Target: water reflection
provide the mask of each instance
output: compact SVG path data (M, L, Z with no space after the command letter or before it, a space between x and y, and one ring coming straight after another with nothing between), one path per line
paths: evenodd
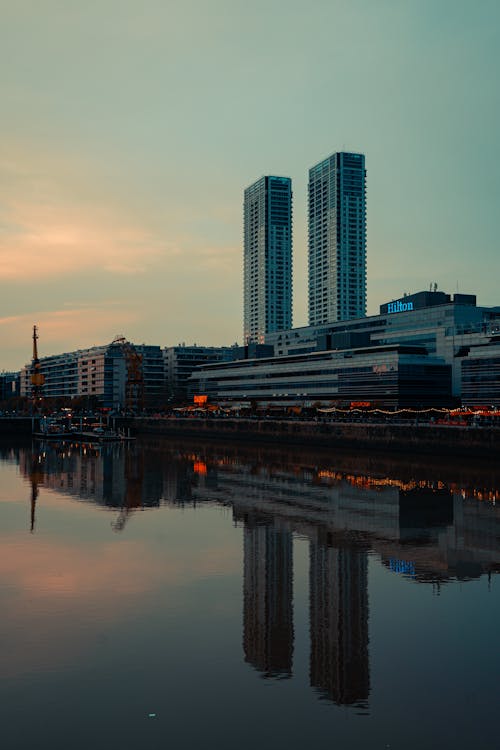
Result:
M292 533L275 527L273 519L260 514L249 513L244 519L244 565L243 644L246 661L266 677L276 677L285 678L292 676L293 638L293 558Z
M215 504L231 509L235 524L243 528L243 651L245 661L265 678L286 679L293 675L294 638L293 547L295 537L309 540L309 682L318 695L340 705L367 707L370 693L368 555L375 556L388 571L419 584L432 584L436 592L451 578L466 581L500 571L500 538L499 485L497 476L476 466L468 475L462 466L420 467L381 461L368 471L362 459L280 451L263 456L258 449L160 443L156 442L130 446L110 445L97 448L49 444L11 450L2 457L17 460L22 474L30 485L30 528L35 531L36 504L40 486L113 511L113 529L126 534L125 526L137 511L168 506Z
M342 546L329 539L329 535L322 530L315 541L310 542L310 632L311 636L310 659L310 684L324 696L329 698L339 705L352 704L362 705L368 698L370 686L368 644L368 566L366 549L350 546Z

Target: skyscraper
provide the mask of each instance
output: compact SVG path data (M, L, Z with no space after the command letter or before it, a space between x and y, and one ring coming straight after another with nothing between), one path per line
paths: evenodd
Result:
M309 324L313 325L362 317L366 314L366 186L365 157L361 154L338 152L309 169L308 201L309 213Z
M244 197L244 343L252 342L263 343L265 334L291 328L292 324L292 202L291 179L286 177L264 176L245 190Z

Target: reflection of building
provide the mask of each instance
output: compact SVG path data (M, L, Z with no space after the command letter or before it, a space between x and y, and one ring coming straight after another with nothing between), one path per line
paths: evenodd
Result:
M366 551L350 547L331 546L323 540L310 543L310 634L311 640L310 663L310 685L338 704L352 704L367 700L370 688L369 681L368 626L367 555Z
M253 451L238 459L239 447L221 451L208 445L198 452L191 446L184 452L178 444L170 450L152 440L149 444L138 442L131 445L105 445L95 450L81 446L43 445L39 452L0 449L0 458L19 461L22 474L31 481L32 528L38 488L47 488L113 509L113 528L120 531L136 508L209 504L232 508L235 522L243 527L243 645L245 661L267 678L291 677L294 648L293 598L293 535L309 540L310 685L322 696L339 705L365 706L370 690L367 573L367 549L393 573L410 578L413 584L438 585L452 579L466 580L499 571L500 506L496 471L486 475L482 466L472 485L446 485L439 481L419 481L411 471L411 479L392 478L377 460L368 462L377 468L354 474L350 458L338 458L337 468L316 468L322 457L302 451L295 462L276 458L267 452L264 466ZM364 458L356 457L356 468L359 472Z
M243 616L244 622L243 645L246 660L267 677L290 677L292 672L293 636L293 571L292 534L273 526L272 521L261 516L249 516L245 518L244 531L244 597Z

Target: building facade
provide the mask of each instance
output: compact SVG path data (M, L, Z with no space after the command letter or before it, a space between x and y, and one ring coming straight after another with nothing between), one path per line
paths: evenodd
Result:
M178 346L167 347L163 349L164 367L166 382L166 388L169 400L180 401L188 398L188 382L192 373L197 366L204 364L228 361L232 360L235 351L235 347L211 347L178 345Z
M263 176L244 191L244 343L254 342L263 343L265 334L290 328L292 324L292 197L291 180L287 177Z
M314 166L309 171L308 198L309 228L308 256L309 266L309 287L308 292L309 324L314 325L363 317L366 313L366 184L365 157L361 154L339 152L333 154Z
M43 397L48 398L87 399L89 408L96 406L114 410L125 409L128 372L127 348L116 341L106 345L40 358L40 371L44 376ZM161 348L156 346L126 344L134 351L140 363L140 374L143 391L139 408L155 405L164 399L165 389L164 363ZM20 395L28 398L31 394L31 364L26 364L20 374Z
M418 292L381 305L379 315L273 333L266 336L266 345L274 347L274 357L269 355L223 365L206 366L193 374L192 383L197 393L205 393L214 399L295 402L314 402L359 400L394 406L450 405L460 399L465 383L469 391L468 400L471 396L478 376L467 370L466 358L479 355L479 347L486 347L483 363L475 365L482 368L480 403L494 404L496 376L492 360L497 358L495 343L500 332L500 307L477 307L475 295L456 294L453 298L443 292Z
M0 375L0 402L7 400L11 398L17 398L20 394L20 372L2 372Z
M255 401L261 403L278 403L283 405L325 403L338 403L344 407L352 401L369 401L372 405L386 408L439 406L451 404L451 367L441 359L430 357L422 347L392 345L367 348L318 352L217 364L200 367L192 376L197 393L205 394L214 401Z
M488 345L471 347L468 356L462 359L462 403L466 406L473 407L495 407L500 410L500 336L496 336L494 341Z
M399 344L424 347L428 354L440 358L452 367L452 394L458 399L461 395L462 373L462 358L467 356L472 346L487 345L500 331L500 307L477 307L475 295L460 294L450 295L440 291L425 291L403 297L381 305L380 314L347 321L303 327L268 335L265 340L267 344L274 346L275 355L282 356L332 349L347 349L355 347Z

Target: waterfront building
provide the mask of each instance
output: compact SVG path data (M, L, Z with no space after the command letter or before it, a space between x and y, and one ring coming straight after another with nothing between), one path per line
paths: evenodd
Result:
M451 405L451 368L442 359L429 356L424 347L393 345L315 352L202 366L191 376L195 393L206 394L212 401L253 401L291 405L298 402L304 405L335 402L344 405L361 400L385 407L417 407Z
M20 372L2 372L0 375L0 402L4 401L8 399L18 397L20 394Z
M133 347L136 353L141 359L141 370L143 378L144 390L144 406L152 408L165 406L166 400L165 367L163 352L160 346L156 345L136 344Z
M291 180L287 177L263 176L244 191L244 345L250 342L263 343L266 334L290 328L292 324L292 197Z
M309 309L309 324L313 325L359 318L366 314L366 182L365 159L364 154L337 152L309 169L308 200L309 228L308 255L309 271L308 305Z
M126 403L126 388L128 375L126 350L120 342L115 341L109 344L40 358L40 371L44 376L43 396L46 398L87 399L89 408L96 405L103 408L119 410L124 408ZM131 345L140 362L140 375L143 381L144 406L154 405L164 397L164 364L160 346L143 345ZM29 397L31 388L30 382L31 364L27 364L22 369L20 375L20 396Z
M366 400L393 406L444 405L460 398L462 386L462 361L476 345L491 346L500 332L500 307L477 307L475 295L455 294L453 298L444 292L431 291L415 293L381 305L379 315L273 333L266 336L266 344L274 347L274 356L202 368L193 374L191 387L198 393L205 393L215 400L278 400L282 403L328 401Z
M471 347L467 356L461 360L462 388L462 402L464 406L473 407L492 407L500 408L500 336L496 336L494 341L488 345Z
M380 305L379 314L353 320L302 327L267 335L265 343L274 346L275 355L284 356L332 349L336 350L356 347L400 344L424 347L429 355L438 357L452 367L452 395L460 399L462 383L462 358L466 356L471 346L486 345L500 332L500 307L478 307L475 295L456 294L452 296L442 291L423 291L402 297Z
M165 347L163 350L164 368L166 383L166 390L169 398L176 401L187 399L188 380L195 368L200 365L205 364L228 361L234 358L235 347L221 347L187 346L183 344L177 346Z

